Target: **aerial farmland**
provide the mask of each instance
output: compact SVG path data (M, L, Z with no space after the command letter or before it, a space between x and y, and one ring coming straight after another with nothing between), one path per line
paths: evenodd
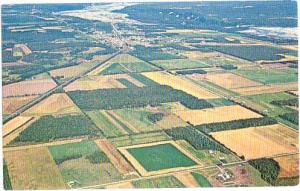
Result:
M235 187L257 187L294 186L299 184L299 126L297 8L296 1L200 2L176 3L114 3L42 4L2 4L2 100L3 188L7 190L79 189L158 188ZM263 13L258 18L257 12Z

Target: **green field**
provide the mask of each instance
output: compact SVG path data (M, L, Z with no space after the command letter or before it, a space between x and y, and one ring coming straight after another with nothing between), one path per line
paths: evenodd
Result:
M119 64L115 63L112 64L108 67L99 73L99 75L106 75L115 74L124 73L128 73L128 70L124 68L124 67Z
M158 131L160 132L151 132L129 135L124 136L120 137L112 138L109 139L110 142L117 147L120 147L133 145L149 143L163 141L170 140L170 139L167 134L163 131Z
M197 60L181 59L173 59L169 60L157 60L151 61L151 62L160 67L167 69L181 69L198 68L211 67L210 65L205 63L205 62Z
M201 187L212 187L212 185L210 183L205 177L198 173L193 172L191 173L192 175L200 186Z
M159 85L159 84L152 80L146 77L145 76L138 73L130 73L129 75L142 83L147 86Z
M89 135L96 136L103 136L97 127L87 118L83 115L68 115L66 116L57 117L49 116L44 116L40 118L19 134L17 138L12 141L12 143L27 142L42 142L54 140L64 138Z
M120 129L110 122L108 118L105 116L98 110L95 110L91 111L87 111L85 112L95 124L96 126L102 130L103 134L107 137L113 137L117 136L124 135L124 133L120 131Z
M50 153L58 166L61 173L66 183L72 181L76 181L78 182L74 187L86 186L105 183L120 180L121 176L118 172L113 166L105 154L99 148L93 141L81 141L83 142L65 144L61 145L57 145L48 147Z
M217 99L212 99L206 100L215 107L224 106L236 105L235 104L235 103L230 101L230 100L223 98L215 98Z
M293 112L293 109L290 108L286 106L280 106L272 104L271 103L272 101L279 100L287 100L295 98L298 98L295 96L284 92L281 92L277 93L273 93L261 94L255 95L245 96L246 98L251 100L259 104L269 111L267 112L269 116L276 116L284 114Z
M253 45L249 46L207 46L207 47L220 52L234 56L248 60L252 61L265 60L279 60L281 57L277 54L285 54L297 56L297 51L290 50L286 49L283 49L275 47L267 46L256 45Z
M117 79L117 81L118 81L122 84L128 88L137 87L136 85L126 79Z
M92 141L81 141L83 142L65 144L61 145L56 145L48 147L49 151L51 154L56 164L60 164L68 160L70 160L80 158L86 156L92 155L92 154L97 152L101 157L106 158L106 155L102 152L100 151L98 146Z
M168 144L163 144L150 146L146 147L134 148L127 149L130 154L148 171L154 171L171 168L182 167L187 167L191 166L196 165L196 163L181 152L174 146L172 144L166 143Z
M133 184L135 188L183 188L184 186L178 179L173 176L164 176L166 177L161 177L148 179L144 179L136 181L133 181L132 184Z
M114 110L114 112L124 119L124 120L128 122L140 131L143 132L151 131L160 130L160 127L150 121L149 122L148 115L153 114L150 112L145 111L142 109L120 109L118 110Z
M235 73L237 73L237 74L245 77L251 80L263 83L264 84L280 83L295 82L299 79L298 78L297 70L292 69L286 70L288 69L283 70L275 69L265 69L257 67L252 67L254 68L240 69L236 70Z

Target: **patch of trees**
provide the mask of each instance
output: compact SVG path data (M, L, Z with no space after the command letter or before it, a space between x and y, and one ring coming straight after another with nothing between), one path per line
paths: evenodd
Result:
M70 160L77 159L81 158L83 155L81 154L75 154L71 155L65 156L61 158L54 158L55 162L57 165L61 164L66 161Z
M235 66L231 64L224 64L219 66L221 67L221 68L225 70L232 70L237 69L237 66Z
M222 122L206 124L202 124L200 125L194 126L195 128L205 133L215 132L220 131L231 130L244 128L262 126L276 124L277 122L274 118L268 117L263 117L261 118L254 118L246 119L234 120L226 122Z
M169 86L161 85L156 86L136 87L132 88L116 89L108 89L85 91L78 91L68 92L68 94L75 103L82 109L88 110L101 109L116 109L134 107L143 107L149 105L156 106L162 103L172 102L179 101L185 106L192 109L202 109L212 107L212 105L205 100L197 98L180 90L175 90Z
M289 106L293 106L298 107L298 98L293 98L295 99L281 100L274 100L270 103L272 104L280 106L285 106L285 105Z
M208 73L204 70L200 69L196 69L194 70L188 70L180 71L176 71L177 74L185 75L194 74L204 74Z
M88 161L89 160L90 163L94 164L107 163L111 161L109 159L104 152L100 151L96 151L90 154L85 157Z
M277 179L280 169L278 162L273 159L267 158L260 158L262 159L258 159L250 160L249 163L251 165L258 170L261 174L261 178L271 184L274 185Z
M299 124L299 116L298 112L294 112L292 113L288 113L281 115L278 116L283 119L284 119L293 123L297 125Z
M18 137L11 142L12 144L22 142L42 142L59 139L64 138L80 136L89 135L101 135L101 134L98 128L94 126L94 124L87 118L83 115L71 115L59 117L55 117L48 115L49 116L44 116L39 119L32 124L26 129L20 133Z
M192 145L195 149L200 150L204 149L211 150L216 150L224 153L228 153L230 151L223 146L197 130L192 127L182 127L178 128L174 128L165 130L165 132L175 140L180 140L184 139L185 140Z
M157 122L158 121L162 120L162 119L164 115L163 113L152 113L147 116L148 120L152 122L153 123Z

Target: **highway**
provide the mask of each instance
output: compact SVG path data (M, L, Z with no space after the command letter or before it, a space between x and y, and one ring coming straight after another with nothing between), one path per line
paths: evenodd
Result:
M73 77L69 80L65 82L46 92L42 94L38 97L30 102L24 105L19 108L14 112L9 115L5 118L3 120L3 124L17 116L31 107L36 104L43 100L52 94L56 91L62 88L63 88L76 80L81 78L98 67L104 64L121 53L121 51L119 50L111 56L103 61L97 64L88 70L78 75Z

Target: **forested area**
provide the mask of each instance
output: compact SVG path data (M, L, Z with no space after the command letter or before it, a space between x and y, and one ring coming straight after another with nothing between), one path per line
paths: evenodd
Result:
M183 139L190 143L195 149L202 150L215 150L220 151L224 153L229 153L229 150L225 148L225 147L214 141L208 137L192 127L182 127L178 128L174 128L165 130L165 132L175 140L181 140Z
M58 117L48 116L44 116L39 119L32 124L26 129L20 133L18 137L12 141L12 144L22 142L41 142L70 137L89 135L101 135L101 133L95 125L87 118L83 115L70 115L66 116Z
M265 158L260 158L262 159L258 159L250 160L249 163L251 165L258 170L261 174L261 178L271 184L274 185L279 173L280 169L279 163L274 160L275 159Z
M203 124L195 126L194 127L199 130L203 132L209 134L207 133L213 132L229 130L239 129L243 128L254 127L269 125L276 124L277 122L274 118L270 117L264 117L260 118L256 118L244 119L236 120L225 122L213 123L207 124Z
M161 85L153 86L139 87L120 89L108 89L85 91L78 91L68 92L68 94L75 103L82 109L88 110L101 109L115 109L135 107L143 107L149 105L156 106L161 103L174 102L179 101L185 106L191 109L202 109L212 107L206 100L200 99L197 98L180 90L173 89L169 86Z

